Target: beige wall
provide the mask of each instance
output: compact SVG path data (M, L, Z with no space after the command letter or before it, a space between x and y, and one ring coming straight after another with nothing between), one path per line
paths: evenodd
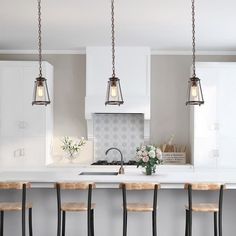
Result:
M171 134L175 134L176 142L184 144L189 143L189 111L185 104L186 98L187 82L190 74L191 56L152 56L151 67L151 142L156 143L160 143L165 141L169 138ZM54 102L55 106L54 111L54 132L55 136L61 136L65 135L76 136L86 136L86 122L84 117L84 113L86 68L86 55L44 55L44 59L53 65L55 74L54 81ZM197 61L236 61L236 56L199 56ZM0 60L37 60L37 55L0 55ZM33 84L34 78L31 79Z

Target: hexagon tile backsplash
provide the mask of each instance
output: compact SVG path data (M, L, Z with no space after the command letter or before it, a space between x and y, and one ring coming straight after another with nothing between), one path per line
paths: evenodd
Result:
M144 141L144 114L94 114L93 120L94 124L94 161L106 159L109 161L120 160L120 154L116 151L113 150L108 153L107 158L105 155L106 150L111 147L117 147L122 151L125 161L136 159L135 158L136 147L140 146Z

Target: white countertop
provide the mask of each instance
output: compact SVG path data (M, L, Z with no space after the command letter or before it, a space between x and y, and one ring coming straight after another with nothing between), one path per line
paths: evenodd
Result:
M78 175L82 172L100 172L108 171L106 172L118 171L119 166L83 166L75 168L49 168L29 170L8 170L0 171L0 181L27 181L31 182L33 187L43 187L41 188L53 187L53 183L60 181L91 181L96 183L98 188L117 188L120 182L156 182L161 184L163 188L168 189L183 188L184 183L191 182L210 182L225 183L228 189L236 189L236 170L234 169L194 169L193 167L189 166L185 168L171 167L164 168L162 167L158 169L157 173L151 176L147 176L142 173L142 169L129 166L125 167L125 174L116 176L108 175Z

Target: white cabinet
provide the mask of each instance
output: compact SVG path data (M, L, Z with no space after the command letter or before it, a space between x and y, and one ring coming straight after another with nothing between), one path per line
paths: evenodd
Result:
M192 123L191 127L192 131L192 147L193 161L195 166L214 167L236 167L235 149L236 145L236 109L233 107L236 100L236 63L197 63L197 73L202 82L202 86L205 102L205 104L199 107L194 107L192 110Z
M15 167L19 168L24 167L39 167L46 164L46 160L50 160L53 134L53 102L46 107L44 106L32 106L34 80L38 75L38 62L1 61L0 64L0 168L7 167ZM46 78L48 83L50 97L53 97L53 68L48 62L43 62L43 74Z

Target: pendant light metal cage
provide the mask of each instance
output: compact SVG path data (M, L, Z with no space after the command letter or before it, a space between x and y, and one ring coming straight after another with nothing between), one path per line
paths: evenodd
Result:
M119 105L119 106L124 103L121 89L119 77L116 77L115 68L115 27L114 8L114 0L111 0L111 26L112 32L111 30L112 36L112 76L113 77L109 78L107 85L107 91L105 105Z
M37 77L34 85L34 89L33 100L32 105L46 105L50 104L49 93L47 85L46 79L42 77Z
M42 75L42 42L41 19L41 0L38 0L38 39L39 65L39 75L36 79L34 83L33 99L32 104L33 105L44 105L46 106L51 103L50 102L49 92L48 90L47 81Z
M106 96L107 100L105 103L105 105L120 105L124 103L121 89L120 84L120 80L116 77L110 77L108 83L107 88L107 92Z
M188 95L188 102L187 100L186 105L200 105L204 104L203 94L202 91L200 79L196 77L191 77L188 83L188 92L187 97Z
M197 76L196 78L196 46L195 27L195 0L192 0L192 43L192 77L189 79L188 84L187 100L186 105L200 105L204 104L204 101L202 89L200 80Z

